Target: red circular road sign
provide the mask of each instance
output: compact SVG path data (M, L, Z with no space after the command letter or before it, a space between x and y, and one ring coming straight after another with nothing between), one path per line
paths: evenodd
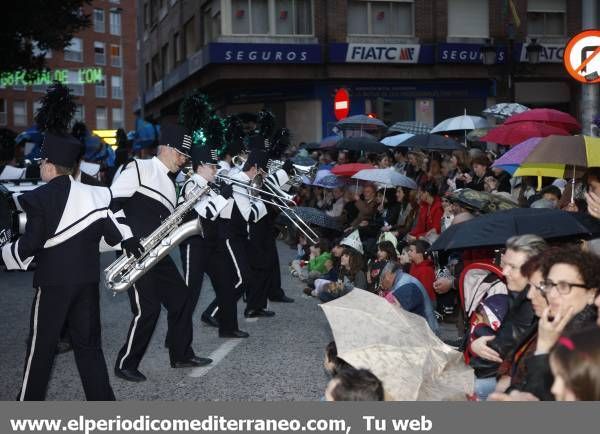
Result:
M350 110L350 97L348 91L343 88L337 91L334 98L334 113L337 120L345 119L348 115Z

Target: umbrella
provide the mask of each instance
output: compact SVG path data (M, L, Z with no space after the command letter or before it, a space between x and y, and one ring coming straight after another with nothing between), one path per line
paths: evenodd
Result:
M384 122L379 119L365 115L355 115L343 119L336 123L336 127L337 126L343 129L350 127L359 127L362 129L370 129L387 128L387 126Z
M315 160L309 157L301 156L297 155L293 157L292 156L291 160L293 164L301 166L312 166L315 164Z
M467 140L472 141L481 141L482 137L483 137L489 132L491 127L487 127L485 128L478 128L471 131L467 134Z
M446 197L451 201L458 202L464 207L472 211L485 214L508 209L516 208L517 204L497 194L474 190L467 188L463 188L450 193Z
M431 331L424 318L408 312L377 295L356 288L347 294L335 300L320 305L324 312L331 327L338 351L338 356L355 367L369 369L381 380L387 393L395 400L464 400L466 393L473 389L474 379L472 369L464 364L462 354L444 343Z
M364 169L356 173L352 178L362 180L380 183L388 187L392 187L399 186L411 189L416 189L417 185L414 180L397 172L391 168L386 169Z
M382 143L370 138L366 137L348 137L350 138L345 138L337 142L336 147L338 149L369 152L378 153L386 152L388 149L388 147Z
M474 116L467 115L465 110L465 114L460 116L449 118L441 122L432 129L431 133L465 130L471 130L479 128L484 128L488 126L488 121L482 117Z
M335 166L330 172L338 176L343 176L350 177L355 174L361 170L366 169L371 169L375 168L372 165L363 163L351 163L345 164Z
M324 138L321 141L318 145L317 148L324 149L331 148L335 148L337 142L342 139L342 137L338 135L332 135Z
M443 232L431 246L431 250L446 250L463 249L479 247L496 247L503 246L508 238L517 235L534 234L546 239L555 239L579 236L589 236L591 231L568 212L556 209L515 208L510 210L497 212L480 216L468 221L451 226Z
M313 185L329 189L339 188L344 186L347 184L342 180L335 175L331 174L326 176L325 176L318 181L314 181Z
M528 121L509 124L504 124L489 131L488 134L481 138L482 141L493 142L505 145L515 145L533 137L546 137L552 135L568 136L569 132L562 128L547 124Z
M303 207L299 206L293 208L295 213L306 223L315 225L320 227L327 228L340 231L343 230L343 226L339 221L334 218L329 216L323 211L310 207Z
M515 114L521 113L530 109L523 105L516 103L500 103L485 109L482 113L493 117L500 120L503 120Z
M464 146L455 140L440 135L432 134L419 134L403 142L403 146L411 148L416 148L434 150L447 150L464 149Z
M413 121L406 121L402 122L398 122L392 125L387 131L394 132L417 134L427 134L431 132L432 126L421 122Z
M414 137L414 134L408 133L402 133L396 135L390 136L383 139L380 141L385 145L391 147L395 147L401 144L405 141L412 137Z
M564 164L572 166L589 167L596 167L600 166L600 138L585 136L565 136L551 135L540 140L537 144L525 158L522 163Z
M552 109L541 108L539 109L534 109L518 114L513 115L506 120L504 124L512 124L512 123L528 121L542 122L563 128L571 132L578 132L581 128L580 123L572 116L566 113Z

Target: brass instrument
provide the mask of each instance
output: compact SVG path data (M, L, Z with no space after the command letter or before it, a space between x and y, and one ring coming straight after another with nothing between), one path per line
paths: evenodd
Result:
M127 290L132 285L171 251L175 247L190 236L200 234L202 230L200 219L196 218L189 222L182 224L183 218L196 204L205 193L210 190L209 186L202 188L196 185L191 191L187 200L178 206L171 215L164 220L151 234L140 241L143 251L141 257L128 256L125 252L104 270L107 287L115 293Z

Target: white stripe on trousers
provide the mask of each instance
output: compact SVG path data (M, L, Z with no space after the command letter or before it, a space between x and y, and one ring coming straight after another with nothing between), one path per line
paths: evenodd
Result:
M226 242L230 255L234 264L239 281L238 282L235 286L235 288L238 288L243 282L241 274L234 254L233 253L232 248L231 250L229 239L227 239Z
M186 248L186 272L185 281L187 286L189 287L189 283L190 265L190 244L188 244Z
M138 314L136 315L132 329L129 337L127 350L125 354L122 358L119 364L119 369L123 369L123 364L125 360L129 354L131 350L132 345L134 336L138 321L141 316L141 309L139 301L139 295L135 283L133 287L135 294L136 305L138 310Z
M39 304L41 293L41 287L39 287L36 296L36 300L34 312L33 334L32 339L30 351L26 369L24 374L23 385L22 383L21 394L19 400L24 401L29 374L34 353L37 335L38 314L39 310Z

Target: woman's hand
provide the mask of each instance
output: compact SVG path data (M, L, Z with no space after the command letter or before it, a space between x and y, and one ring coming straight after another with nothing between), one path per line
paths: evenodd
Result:
M452 289L452 284L453 284L452 280L444 277L442 277L434 281L433 286L434 291L438 294L444 294L448 292Z
M588 213L595 218L600 219L600 195L590 191L585 193L585 198L587 203L588 209Z
M536 350L535 354L547 354L554 345L562 333L566 325L574 315L572 306L570 306L565 314L558 312L553 318L549 306L545 309L538 323L538 334Z
M495 336L483 336L474 340L470 345L470 351L474 354L481 358L494 362L500 363L503 361L500 357L499 353L494 350L487 345L487 343L495 338Z

